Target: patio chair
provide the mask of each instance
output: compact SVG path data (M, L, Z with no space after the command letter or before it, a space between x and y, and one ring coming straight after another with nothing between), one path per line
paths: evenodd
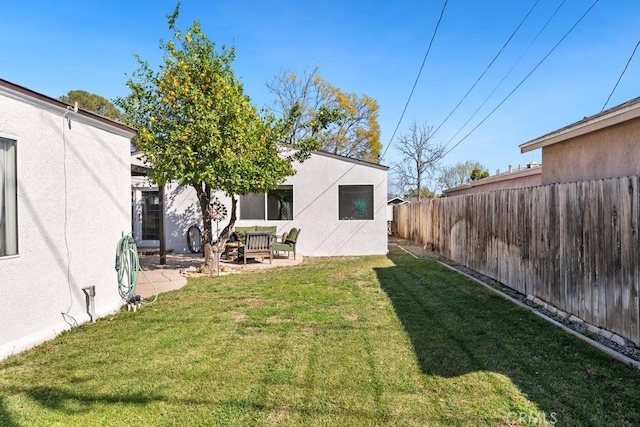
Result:
M245 239L244 245L238 247L238 256L237 261L240 262L240 257L242 257L245 265L247 262L247 258L261 257L264 261L265 256L269 258L269 262L272 263L273 255L273 234L269 232L247 232Z
M299 236L301 230L294 227L287 233L283 234L281 242L275 242L273 245L273 252L287 252L287 258L292 251L295 259L296 259L296 243Z

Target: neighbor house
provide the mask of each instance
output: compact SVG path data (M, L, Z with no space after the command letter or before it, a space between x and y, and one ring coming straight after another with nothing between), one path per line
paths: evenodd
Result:
M387 201L387 231L390 236L393 232L393 217L394 207L409 203L410 202L400 197L396 196Z
M113 312L121 306L114 263L115 250L120 237L131 230L130 193L130 142L136 131L124 125L0 79L0 359L36 345L73 326L89 320L88 295L92 294L96 318Z
M524 153L541 148L543 165L542 184L546 184L640 175L640 97L629 101L520 145L521 152Z
M293 226L301 230L297 245L297 253L307 256L329 256L387 254L387 167L378 164L318 151L304 162L294 164L296 174L286 179L279 188L266 194L250 194L238 196L238 227L257 225L264 226L276 226L278 235L289 231ZM183 253L188 251L187 232L192 225L203 227L199 205L193 188L170 182L165 188L165 230L167 250ZM160 232L159 223L160 208L159 199L160 189L152 184L144 177L133 176L132 180L133 214L133 226L136 243L144 248L159 245ZM137 169L142 166L141 153L133 153L132 158L132 168ZM218 192L215 196L230 210L231 206L230 197ZM220 231L228 223L228 219L219 224Z
M515 169L510 168L506 171L501 173L498 171L495 175L484 178L465 184L444 190L443 193L448 197L466 194L472 194L490 191L508 189L521 188L541 185L542 181L542 167L534 161L523 168L519 167Z
M636 98L591 116L520 145L521 153L525 153L542 148L542 165L529 165L525 168L499 174L464 185L445 190L446 196L452 196L496 190L527 187L541 185L640 175L640 98Z

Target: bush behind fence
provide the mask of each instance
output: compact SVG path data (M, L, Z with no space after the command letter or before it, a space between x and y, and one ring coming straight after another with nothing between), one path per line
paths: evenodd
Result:
M419 203L401 205L394 208L394 231L399 236L417 242L454 261L492 278L526 295L533 295L590 323L621 335L638 345L640 341L639 266L638 218L639 210L639 178L635 176L591 181L558 184L425 200Z

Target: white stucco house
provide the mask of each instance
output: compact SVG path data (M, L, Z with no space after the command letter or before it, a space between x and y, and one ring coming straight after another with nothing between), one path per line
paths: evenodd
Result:
M90 320L84 288L95 290L95 316L99 317L116 311L122 304L118 291L114 259L116 246L122 234L131 231L130 178L130 142L135 133L134 129L92 113L74 108L62 102L0 79L0 359L34 346L77 324Z
M288 178L278 189L267 194L249 194L238 197L238 219L235 226L276 226L278 235L294 227L300 229L301 233L297 243L297 252L305 256L338 256L387 254L387 166L323 152L316 151L305 162L293 164L296 174ZM201 226L200 209L193 189L172 183L166 186L165 230L167 249L177 253L189 252L186 234L191 225ZM159 245L159 208L158 187L151 186L145 177L132 177L133 227L136 243L144 248ZM132 158L132 167L142 166L141 153L133 153ZM220 193L215 195L229 210L231 205L230 198ZM219 224L220 230L226 225L227 221Z

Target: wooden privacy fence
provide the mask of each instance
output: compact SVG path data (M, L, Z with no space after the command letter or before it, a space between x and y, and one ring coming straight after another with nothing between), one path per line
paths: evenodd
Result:
M635 344L640 345L639 260L640 251L638 239L639 211L639 177L629 177L513 189L427 200L418 203L401 205L394 208L394 231L399 236L417 242L454 261L492 278L526 295L533 295L592 324L623 336Z

